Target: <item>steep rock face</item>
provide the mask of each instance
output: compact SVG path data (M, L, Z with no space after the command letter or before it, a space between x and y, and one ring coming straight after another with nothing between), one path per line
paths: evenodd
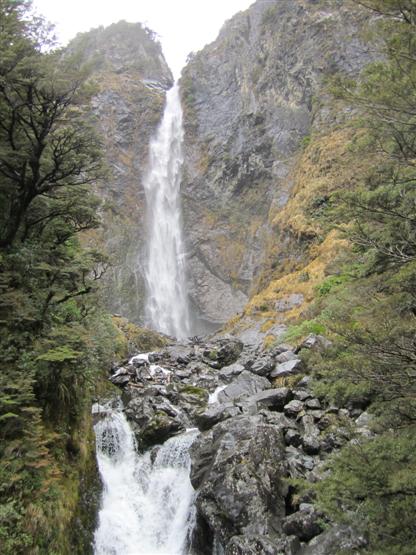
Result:
M195 307L203 319L209 322L223 323L245 305L261 266L266 246L271 237L268 219L270 210L278 211L286 204L292 187L292 172L297 159L297 153L312 129L324 128L339 117L322 101L324 77L340 70L354 74L371 58L359 36L366 18L359 8L341 0L258 0L249 10L238 14L224 26L217 40L192 57L182 74L181 84L185 116L185 163L183 188L186 229L190 250L189 272L190 290Z
M143 248L145 213L142 179L146 170L149 142L162 116L166 90L172 86L172 75L163 57L160 45L155 39L154 33L139 23L135 24L122 21L107 28L99 28L77 36L67 48L79 53L83 61L92 65L92 80L97 90L93 100L93 110L96 117L96 125L101 138L110 172L109 178L99 186L98 192L106 201L103 217L105 226L104 236L90 239L105 243L111 257L112 267L106 278L108 306L114 312L119 312L134 321L139 321L142 313L143 279L140 270L140 258Z

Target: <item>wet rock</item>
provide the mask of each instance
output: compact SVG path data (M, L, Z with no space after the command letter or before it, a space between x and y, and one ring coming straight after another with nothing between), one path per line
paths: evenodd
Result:
M222 545L226 545L233 536L266 535L278 529L285 510L285 496L288 490L283 480L285 474L283 436L275 426L268 424L262 415L234 417L218 424L207 433L203 434L197 438L191 449L192 464L191 479L193 486L200 490L196 501L198 512L213 532L217 530Z
M298 374L303 370L303 366L302 361L298 358L291 360L276 365L275 369L269 374L271 378L281 377Z
M234 381L218 394L218 399L220 403L235 401L244 397L248 397L264 390L271 388L271 384L266 378L253 374L245 369Z
M293 418L298 416L304 409L304 405L301 401L297 400L293 400L284 406L284 413L288 416Z

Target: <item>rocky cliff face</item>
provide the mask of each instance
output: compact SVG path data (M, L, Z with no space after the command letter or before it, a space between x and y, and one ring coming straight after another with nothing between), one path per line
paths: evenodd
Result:
M325 78L340 70L354 75L371 57L360 37L365 17L358 7L341 0L258 0L249 10L238 14L224 26L217 40L195 55L182 72L181 85L185 115L185 163L183 188L186 228L190 252L189 269L190 291L195 308L204 321L221 324L242 309L253 290L270 242L281 241L280 259L298 260L302 255L302 245L293 245L290 235L282 234L277 238L270 220L286 205L293 187L295 169L299 155L311 132L324 129L344 116L325 103L323 88Z
M133 24L122 21L107 28L99 28L77 36L69 45L70 49L78 52L83 60L92 66L92 80L97 89L93 102L97 128L102 140L109 169L109 178L99 186L98 192L105 200L103 219L105 225L104 236L90 239L105 243L110 255L113 267L106 277L107 298L110 311L121 313L134 321L139 321L142 313L143 289L140 260L144 242L144 196L142 180L146 167L149 142L161 118L163 110L166 90L173 85L172 75L163 57L160 45L155 39L154 33L140 24Z

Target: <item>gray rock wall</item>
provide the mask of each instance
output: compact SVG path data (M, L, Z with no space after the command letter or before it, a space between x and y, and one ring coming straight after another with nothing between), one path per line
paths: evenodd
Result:
M87 237L88 241L106 249L110 256L112 266L105 278L105 296L110 311L119 313L133 321L140 322L143 314L144 285L141 268L145 241L145 202L142 181L147 165L149 142L162 116L165 99L165 91L173 85L172 75L163 57L160 45L151 31L141 25L121 21L106 28L99 28L79 35L70 43L68 50L77 52L82 60L92 66L91 80L97 90L93 100L93 112L96 117L96 125L103 144L109 172L108 178L98 185L97 193L104 199L103 212L104 231L101 235Z
M370 55L360 37L365 18L359 8L346 0L259 0L246 11L238 14L225 24L217 40L192 57L182 74L181 85L185 116L185 162L183 187L186 233L189 244L189 276L191 296L197 312L208 322L222 323L244 307L261 267L266 243L270 239L269 210L286 204L291 188L291 173L303 140L310 132L333 123L339 116L333 112L323 92L324 78L340 70L355 74L369 59Z

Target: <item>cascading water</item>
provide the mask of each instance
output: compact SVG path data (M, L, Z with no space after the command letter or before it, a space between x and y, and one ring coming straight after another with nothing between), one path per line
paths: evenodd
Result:
M101 509L99 515L99 523L95 533L94 550L95 555L183 555L186 549L190 532L193 526L194 515L193 502L195 493L189 479L190 462L189 449L198 432L194 429L168 440L159 448L153 462L150 451L141 455L137 454L133 433L120 407L113 409L108 406L95 405L93 411L98 419L95 428L98 464L104 487Z
M150 161L149 170L144 181L144 187L147 203L148 230L147 255L145 274L147 290L146 315L149 325L159 331L180 338L190 335L190 322L188 302L186 290L185 263L185 251L182 230L180 195L181 167L183 162L182 151L183 134L182 115L178 84L176 84L167 93L164 115L155 137L150 144Z

